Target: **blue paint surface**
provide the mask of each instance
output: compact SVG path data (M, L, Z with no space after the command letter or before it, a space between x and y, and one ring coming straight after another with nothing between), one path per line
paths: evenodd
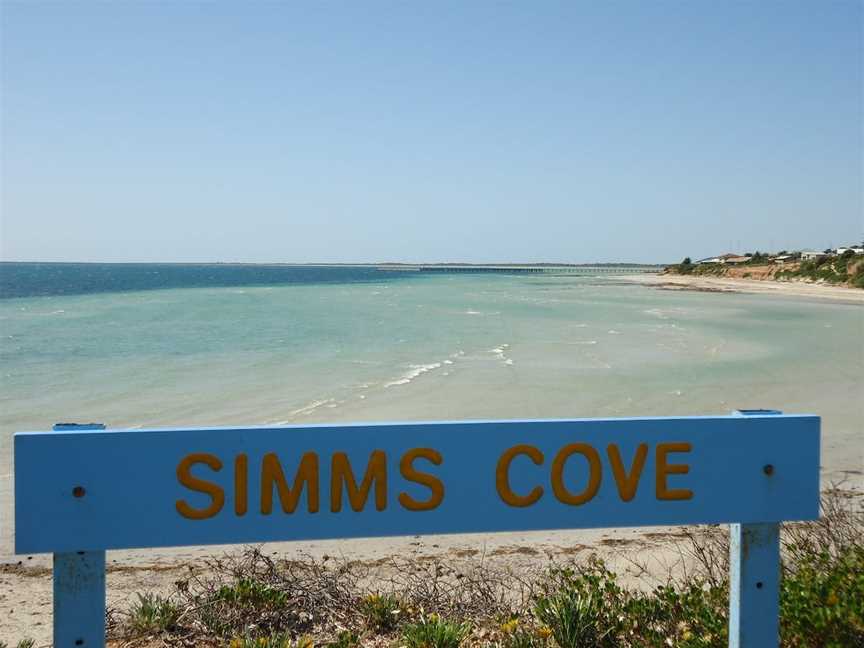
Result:
M106 584L105 551L85 552L55 553L53 564L53 621L54 625L53 644L56 648L83 646L87 648L105 648L105 616Z
M18 433L15 438L16 553L26 553L438 533L743 522L816 519L819 505L819 417L807 415L746 416L466 422L290 427ZM269 451L278 455L290 487L302 453L313 451L319 453L321 509L309 514L304 493L294 514L284 514L276 496L270 516L259 512L260 460ZM359 483L372 450L386 451L389 484L386 510L375 511L372 493L363 512L352 511L343 495L343 510L333 514L329 508L330 459L333 452L347 452ZM602 480L596 497L580 506L564 505L554 497L550 481L551 462L560 448L570 443L586 443L597 449L602 461ZM210 498L181 486L176 475L177 464L188 453L211 453L223 462L219 473L198 464L192 474L219 484L225 490L225 505L217 516L204 520L189 520L178 514L174 503L181 498L194 507L206 507ZM414 468L437 476L445 484L444 502L433 511L406 511L396 499L402 491L421 501L428 498L429 490L400 476L399 461L404 451L420 447L434 448L444 456L440 467L418 459ZM523 495L539 484L545 495L533 506L517 509L503 502L496 491L495 470L500 455L511 446L528 443L545 454L544 465L536 466L525 455L514 459L509 476L514 491ZM655 494L655 445L667 442L691 442L692 452L669 455L669 464L688 463L689 474L668 477L669 488L693 490L692 500L658 501ZM635 498L626 503L619 496L606 450L609 443L618 443L628 472L638 444L647 442L650 450ZM243 517L234 514L233 461L241 451L249 456L249 510ZM587 461L577 454L567 462L563 480L572 493L582 492L587 482ZM86 489L83 497L72 496L76 485Z
M779 644L780 537L780 525L776 523L732 524L730 528L730 591L729 648L776 648Z

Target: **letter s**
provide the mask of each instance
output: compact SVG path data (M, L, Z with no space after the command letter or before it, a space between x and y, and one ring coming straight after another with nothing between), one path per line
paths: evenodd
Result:
M206 519L217 515L224 505L225 497L223 490L217 484L194 477L191 473L191 466L197 463L203 463L213 470L218 472L222 467L222 463L215 455L204 453L192 453L183 458L177 467L176 473L179 483L191 490L204 493L210 496L211 502L209 506L203 509L194 509L183 500L177 500L175 504L177 510L183 517L195 520Z

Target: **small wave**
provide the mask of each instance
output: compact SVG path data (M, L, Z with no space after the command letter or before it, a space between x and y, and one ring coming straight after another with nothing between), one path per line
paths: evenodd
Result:
M614 335L620 334L620 332L616 330L612 329L610 329L609 331L608 329L608 334L616 334Z
M331 403L335 403L335 399L331 398L313 401L305 406L289 412L291 416L295 416L310 413L319 408L325 405L329 405Z
M686 317L691 312L689 309L682 307L672 307L668 308L652 308L641 311L646 314L651 315L659 319L666 320L672 317Z
M567 343L573 345L595 345L599 342L596 340L581 340L577 341L573 341Z
M421 365L409 365L410 370L395 380L384 384L385 388L407 384L411 382L421 375L425 373L441 367L443 363L439 362Z
M449 360L444 360L443 363L444 364L452 365L453 363L453 361L448 359Z
M488 351L494 354L498 360L500 360L506 365L512 365L513 361L505 356L505 353L510 346L509 344L505 343Z
M469 315L479 315L483 314L479 311L469 310L465 311L464 310L464 314Z

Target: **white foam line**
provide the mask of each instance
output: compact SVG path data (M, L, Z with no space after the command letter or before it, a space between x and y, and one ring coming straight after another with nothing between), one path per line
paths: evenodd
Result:
M324 400L319 400L313 401L305 406L297 409L290 412L290 415L293 416L310 413L315 410L324 405L335 402L333 398L329 398Z
M384 384L385 388L407 384L426 372L439 368L443 365L441 362L432 363L423 365L409 365L412 369L393 381Z

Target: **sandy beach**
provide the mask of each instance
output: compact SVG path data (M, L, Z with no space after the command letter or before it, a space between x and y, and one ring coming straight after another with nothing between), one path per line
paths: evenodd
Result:
M804 282L711 277L671 274L642 274L623 277L625 281L667 290L688 290L712 292L732 292L762 294L793 297L804 297L853 303L864 304L864 290L842 286L837 286Z

